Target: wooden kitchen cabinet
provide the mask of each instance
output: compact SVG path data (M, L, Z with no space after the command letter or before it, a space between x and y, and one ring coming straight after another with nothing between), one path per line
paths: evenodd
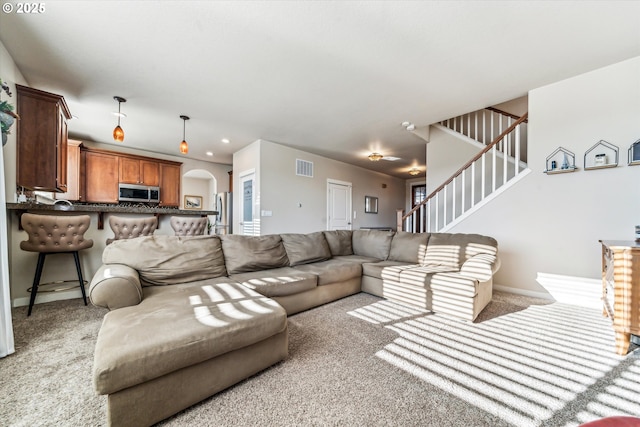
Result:
M85 202L106 203L118 203L119 156L103 151L96 151L81 149L81 196Z
M160 173L159 163L156 161L152 161L127 157L121 157L119 161L119 182L124 183L145 185L152 186L158 186L160 179L159 175Z
M67 192L67 122L72 116L65 101L62 96L16 84L17 98L17 111L20 117L17 123L17 177L17 185L34 190L58 192Z
M603 314L612 320L615 336L616 353L620 355L627 354L630 344L631 334L640 335L640 243L632 241L601 241L602 248Z
M86 202L103 203L118 203L118 183L154 186L160 186L160 205L167 206L180 206L181 163L165 160L122 153L90 147L81 146L81 199Z
M160 206L180 206L180 194L181 172L180 164L160 163Z
M67 191L64 193L58 193L54 196L57 199L73 201L83 201L80 192L80 170L81 156L80 149L82 142L76 140L68 139L67 154Z

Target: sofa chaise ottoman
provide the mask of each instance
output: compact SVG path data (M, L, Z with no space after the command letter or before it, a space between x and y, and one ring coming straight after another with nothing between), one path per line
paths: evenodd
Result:
M108 424L119 426L145 426L160 421L284 359L288 354L287 315L285 310L274 301L226 277L219 239L193 237L185 239L172 236L163 239L133 239L123 246L116 242L108 246L103 257L109 263L99 275L100 281L93 281L90 292L92 303L112 309L105 316L96 344L93 373L97 393L108 395ZM124 265L124 261L140 269Z

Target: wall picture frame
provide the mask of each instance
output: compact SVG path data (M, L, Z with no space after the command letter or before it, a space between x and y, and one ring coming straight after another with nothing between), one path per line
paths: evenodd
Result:
M365 196L365 213L369 213L376 214L378 213L378 198L373 196Z
M202 196L192 195L185 195L184 198L184 209L189 210L202 210L203 197Z

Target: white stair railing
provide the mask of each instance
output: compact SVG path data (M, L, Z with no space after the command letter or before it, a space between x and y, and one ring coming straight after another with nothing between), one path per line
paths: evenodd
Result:
M527 166L522 159L526 157L526 130L528 113L516 120L511 120L510 125L503 130L475 156L459 169L447 180L404 216L402 210L398 211L398 229L413 232L430 232L439 231L471 210L525 170ZM472 134L477 135L478 121L469 119L470 115L465 115L467 121L462 130L473 129ZM461 124L460 117L449 121ZM486 129L481 128L484 135ZM480 118L481 114L474 116ZM490 118L487 123L492 123Z
M497 136L501 134L520 118L517 116L489 106L488 108L464 114L460 116L445 120L438 123L438 124L478 142L485 146L493 142ZM512 153L515 148L511 136L509 136L499 144L497 150L502 153L506 151ZM521 135L522 148L519 152L522 157L518 157L510 154L512 157L519 158L521 161L526 162L526 133Z

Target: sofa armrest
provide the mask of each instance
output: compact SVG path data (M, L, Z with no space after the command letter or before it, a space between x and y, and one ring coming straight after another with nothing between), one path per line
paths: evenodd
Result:
M485 254L477 254L465 261L460 269L460 275L467 276L482 281L486 281L492 278L493 274L499 269L500 263L499 258L493 255Z
M120 308L139 304L143 299L142 289L138 272L134 269L126 265L120 264L104 264L98 269L91 282L89 292L89 297L92 304L96 306L107 308L113 310Z

